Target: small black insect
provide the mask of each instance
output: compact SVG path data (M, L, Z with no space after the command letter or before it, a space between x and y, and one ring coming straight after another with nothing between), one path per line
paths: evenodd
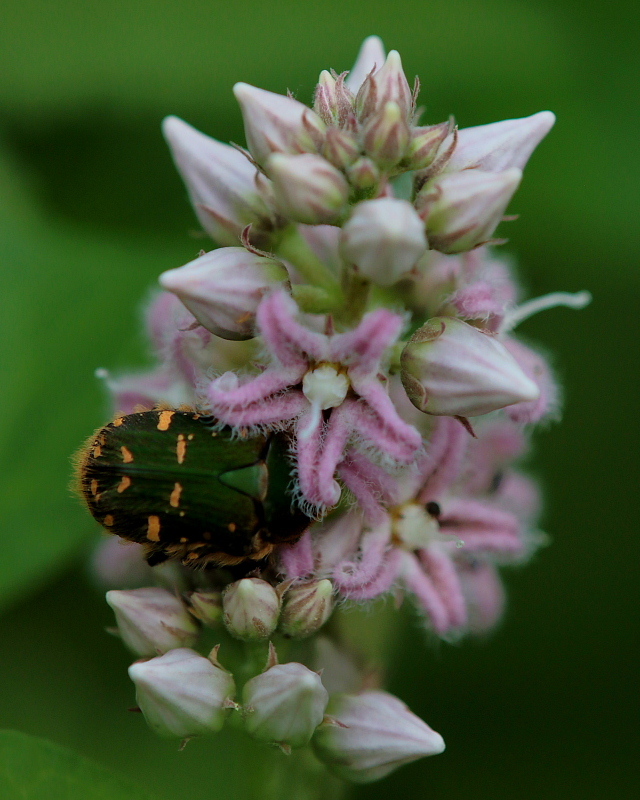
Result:
M278 433L247 438L233 436L230 429L218 429L214 418L186 410L156 409L117 417L113 422L97 431L76 456L79 489L92 515L111 533L144 546L148 563L153 566L169 559L179 559L186 567L234 566L248 560L260 561L269 555L277 544L296 542L311 520L292 504L289 492L292 470L286 435Z

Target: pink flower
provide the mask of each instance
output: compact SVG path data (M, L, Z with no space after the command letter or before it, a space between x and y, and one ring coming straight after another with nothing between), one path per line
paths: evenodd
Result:
M507 481L499 465L519 439L518 433L497 435L491 428L487 447L480 447L484 437L470 445L477 453L465 461L469 437L458 422L443 418L436 425L428 452L398 485L397 495L386 513L380 513L374 522L367 522L361 511L355 509L333 521L322 524L293 547L284 549L281 562L283 571L288 578L302 577L309 572L331 578L335 588L343 597L361 601L371 599L399 585L412 594L436 633L443 635L468 628L475 630L487 628L497 620L502 606L502 595L495 569L496 564L520 559L528 553L523 518L533 513L530 482L520 476L515 482ZM488 462L495 466L490 478L487 470L476 478L467 465ZM520 515L515 509L528 489L529 496ZM499 450L492 456L486 452L493 447Z
M350 442L364 444L396 461L410 463L421 446L421 437L416 429L401 419L387 393L380 364L388 348L397 339L403 324L402 318L386 309L378 309L366 315L355 329L339 334L323 334L312 330L298 322L296 303L283 291L277 291L265 298L258 308L257 322L270 358L270 364L259 375L244 382L239 381L235 373L226 373L212 382L207 392L212 411L222 422L235 427L265 426L271 428L294 427L298 475L302 495L311 505L332 507L340 498L340 488L333 477L344 458L345 450ZM356 462L366 461L359 452L357 458L344 463L347 472L357 472Z

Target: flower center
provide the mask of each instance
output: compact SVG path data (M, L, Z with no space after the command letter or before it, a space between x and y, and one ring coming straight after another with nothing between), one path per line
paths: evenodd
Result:
M303 378L302 387L303 393L313 406L323 410L339 406L344 400L349 388L349 381L346 375L337 371L334 366L327 364L322 364L307 372Z
M439 524L436 518L430 514L423 505L412 501L396 507L392 510L393 522L392 534L394 542L398 545L408 550L418 550L426 547L434 541L441 539Z

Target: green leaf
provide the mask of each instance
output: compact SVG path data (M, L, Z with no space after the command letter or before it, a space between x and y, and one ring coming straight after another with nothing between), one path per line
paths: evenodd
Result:
M152 800L151 794L98 764L54 743L16 731L0 731L0 789L3 800Z

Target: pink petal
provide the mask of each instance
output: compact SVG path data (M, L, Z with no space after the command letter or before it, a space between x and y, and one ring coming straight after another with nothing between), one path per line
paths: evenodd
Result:
M451 626L448 610L432 581L424 572L416 556L409 553L403 553L402 579L408 589L415 597L422 609L428 616L435 631L440 634L445 633Z
M467 619L466 603L456 569L449 556L432 546L419 552L419 558L449 615L450 626L459 628L466 625Z
M325 464L324 472L320 472L319 465L322 452L322 417L318 416L316 424L310 427L309 422L309 415L313 412L308 411L299 418L297 425L296 447L297 457L298 478L301 492L309 503L315 506L334 506L340 498L340 488L333 477L334 467L329 475Z
M362 515L357 508L352 510L333 519L321 523L313 527L313 536L315 556L317 564L317 574L326 577L330 575L336 565L349 556L353 557L357 550L362 530Z
M506 412L514 422L523 423L535 423L546 415L559 415L559 391L546 360L539 354L514 339L505 339L504 344L525 374L535 382L540 391L539 397L533 401L517 403L507 408Z
M294 419L304 412L309 406L308 402L301 392L289 392L284 394L275 396L244 407L238 407L224 408L219 404L212 403L212 409L219 420L228 425L235 427L240 427L258 425L279 425Z
M465 499L457 498L444 504L440 522L441 533L458 536L464 543L462 552L484 552L508 554L518 553L525 548L520 534L520 524L514 515L497 507L493 504L473 499Z
M257 322L268 349L286 369L290 369L301 377L309 369L310 359L318 361L326 359L328 348L327 337L322 334L314 332L297 322L298 307L295 302L285 291L275 291L263 299L257 311Z
M459 567L459 575L463 591L467 601L469 620L468 628L470 632L477 634L484 633L494 627L502 615L505 603L505 596L503 586L497 570L492 564L474 561L468 563L462 562Z
M363 381L353 388L362 396L360 401L347 400L342 404L349 416L351 426L367 440L396 460L407 463L411 462L422 445L422 437L414 427L401 419L381 384L376 381Z
M296 579L303 578L313 573L314 567L314 562L311 533L308 529L299 540L295 544L283 546L280 551L280 558L281 570L287 579Z
M300 382L303 374L293 369L282 369L274 368L266 370L258 376L243 383L239 383L235 373L226 373L212 381L207 390L207 396L214 412L227 409L240 409L254 403L262 402L290 387Z
M349 367L349 377L361 377L376 374L380 367L380 361L386 349L395 342L403 326L403 321L401 317L387 310L381 308L367 314L354 330L334 336L330 343L330 359L338 361Z
M438 420L432 437L428 445L427 452L431 457L431 463L426 474L422 488L417 497L418 502L425 503L430 500L437 500L440 495L445 492L458 477L461 469L462 461L470 436L456 419L442 417Z

